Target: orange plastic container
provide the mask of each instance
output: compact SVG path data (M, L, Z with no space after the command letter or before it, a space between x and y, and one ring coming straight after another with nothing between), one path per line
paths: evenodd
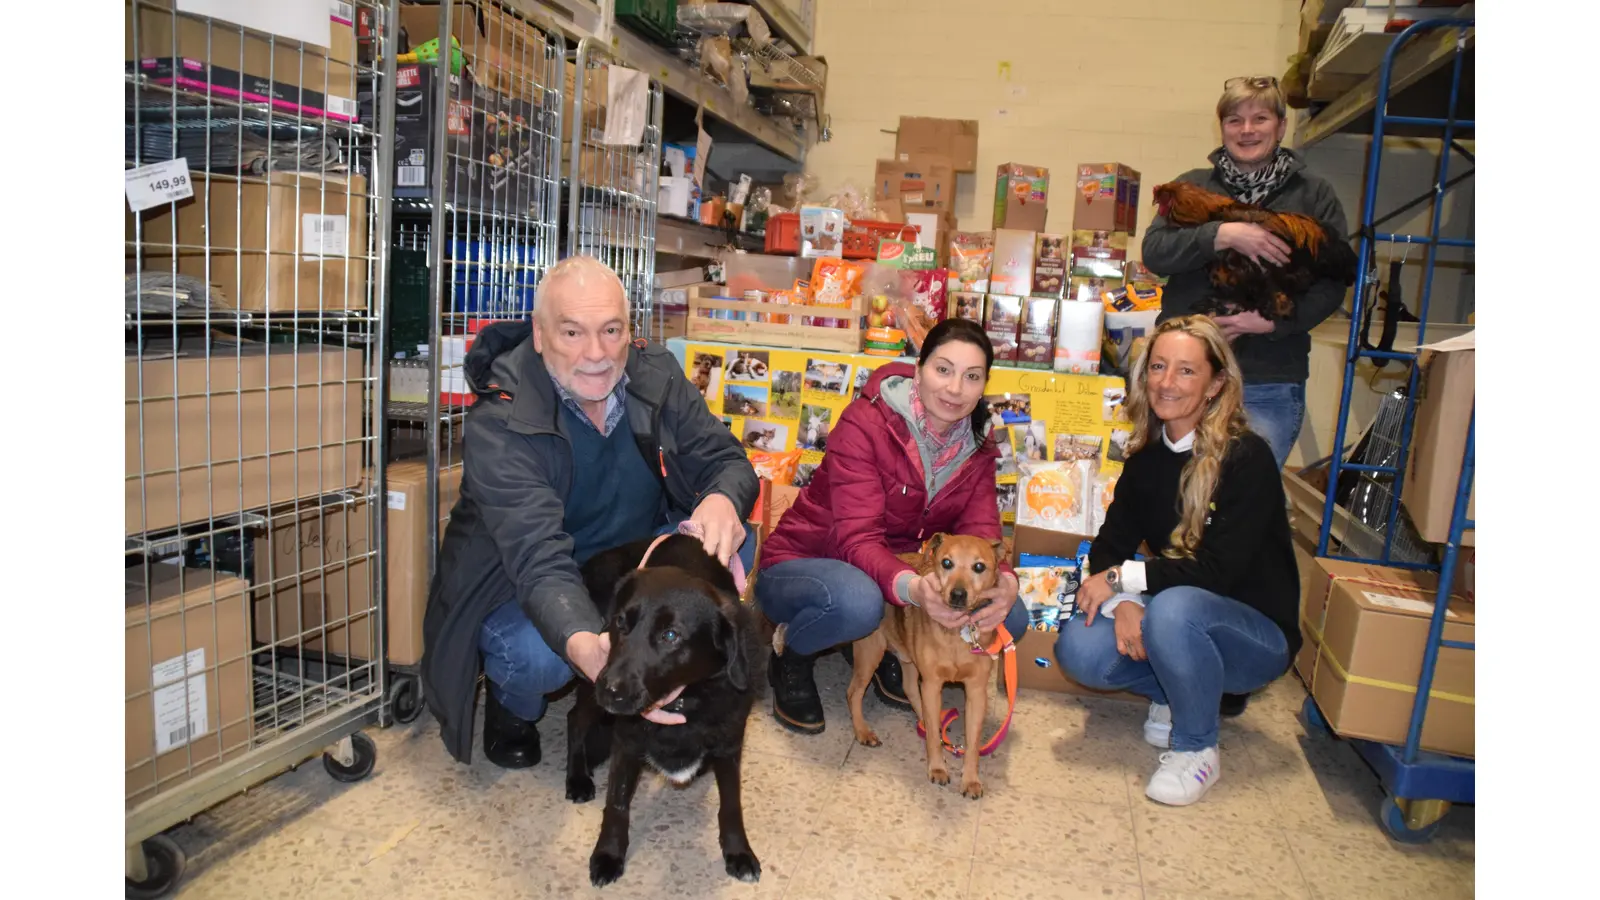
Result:
M883 238L915 240L920 230L918 226L869 220L851 220L843 236L843 257L854 259L876 259L878 241ZM766 227L764 251L769 254L798 255L800 251L799 215L795 213L785 213L769 217Z

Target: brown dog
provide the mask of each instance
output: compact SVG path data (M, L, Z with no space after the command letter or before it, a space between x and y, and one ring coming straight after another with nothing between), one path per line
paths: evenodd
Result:
M867 687L886 650L892 649L902 661L907 696L925 730L928 773L934 784L948 784L951 776L945 765L940 721L943 685L957 681L965 687L965 749L962 776L962 794L972 799L980 798L984 789L978 777L979 746L994 662L989 653L977 652L960 631L942 627L917 606L889 606L877 631L853 643L853 677L847 692L856 740L868 747L880 746L880 740L865 721L862 704ZM954 609L969 609L983 593L997 585L1003 543L982 538L940 533L928 540L920 554L902 554L900 559L916 567L918 575L937 574L943 599ZM996 634L991 630L974 636L979 646L988 647Z

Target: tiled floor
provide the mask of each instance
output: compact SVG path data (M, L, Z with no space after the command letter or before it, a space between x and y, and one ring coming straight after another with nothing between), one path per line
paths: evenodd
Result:
M587 860L600 824L600 800L576 807L563 798L564 721L570 699L556 704L542 726L545 761L533 770L504 773L480 758L469 768L447 758L431 718L373 734L380 749L375 775L357 785L336 784L315 761L225 804L173 832L191 859L181 898L400 898L585 896L657 898L761 895L790 898L1054 898L1459 897L1474 893L1473 809L1452 809L1436 842L1416 848L1385 839L1373 818L1381 797L1376 780L1349 748L1323 735L1308 736L1294 717L1305 692L1291 674L1255 698L1245 715L1224 725L1221 781L1200 804L1177 810L1146 801L1142 788L1159 752L1141 742L1144 708L1116 701L1029 692L1020 697L1012 734L981 770L988 791L978 802L927 782L910 715L885 708L869 695L867 713L885 744L876 750L853 745L844 700L845 664L829 655L816 668L829 713L827 732L811 738L790 734L773 723L765 700L751 721L744 774L747 828L764 870L758 886L739 883L724 875L716 838L716 791L709 775L681 790L648 778L635 802L628 868L621 881L599 892L587 884Z

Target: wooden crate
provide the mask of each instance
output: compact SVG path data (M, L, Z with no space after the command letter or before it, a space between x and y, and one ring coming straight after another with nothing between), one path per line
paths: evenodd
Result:
M813 308L719 298L713 285L690 289L687 328L687 339L850 353L860 352L863 346L863 329L859 326L864 311L860 297L852 310ZM800 324L798 320L802 314L824 317L847 318L850 324L842 329ZM773 313L788 310L792 318L789 324L753 321L756 315ZM747 313L747 320L713 319L704 314L713 310Z

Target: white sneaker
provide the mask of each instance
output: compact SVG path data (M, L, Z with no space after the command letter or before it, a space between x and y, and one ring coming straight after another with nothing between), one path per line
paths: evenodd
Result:
M1218 749L1214 746L1200 751L1163 753L1160 757L1160 767L1150 780L1146 789L1146 797L1169 806L1185 806L1198 802L1220 777L1221 772Z
M1170 739L1172 724L1170 706L1151 703L1146 721L1144 725L1144 739L1153 746L1164 749L1170 747Z

